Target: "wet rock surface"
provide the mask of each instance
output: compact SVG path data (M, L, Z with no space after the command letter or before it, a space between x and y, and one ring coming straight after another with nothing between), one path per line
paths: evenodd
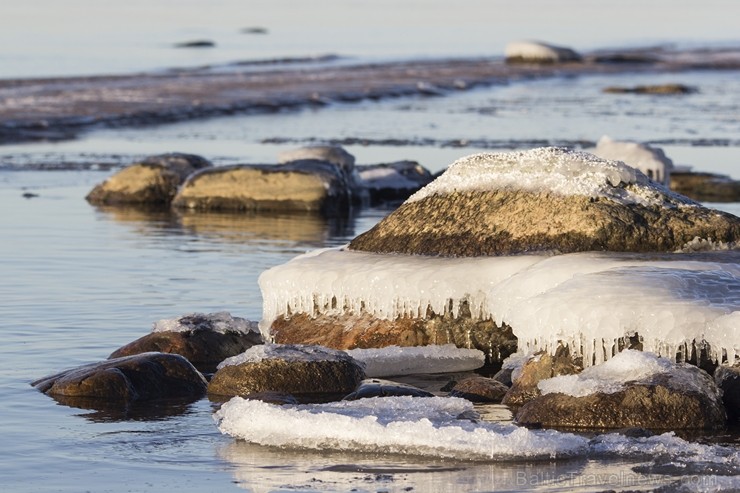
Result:
M509 389L505 384L493 379L480 376L473 376L462 380L456 383L449 393L450 397L460 397L478 403L500 403Z
M87 201L95 205L139 205L168 206L175 196L179 187L189 175L198 170L211 167L211 163L205 159L196 155L177 153L172 153L147 157L139 162L129 165L92 189L86 197Z
M582 368L573 360L568 349L560 346L554 356L547 352L540 352L534 355L517 371L512 375L512 385L501 401L505 404L511 406L520 406L541 395L538 385L540 381L561 375L571 375L579 373Z
M277 345L256 346L241 355L231 358L222 363L208 385L208 394L212 396L243 396L259 392L283 392L291 394L301 401L334 400L352 392L365 377L363 369L359 363L343 352L318 346L298 345Z
M355 400L364 398L396 396L429 397L435 396L433 394L414 386L387 380L379 379L367 379L362 381L356 390L344 397L344 400Z
M201 398L205 393L207 384L205 379L188 360L179 355L158 353L145 353L86 365L42 378L30 384L45 394L67 398L87 398L87 406L94 406L97 399L103 407L109 405L111 401L125 405L132 402L171 398Z

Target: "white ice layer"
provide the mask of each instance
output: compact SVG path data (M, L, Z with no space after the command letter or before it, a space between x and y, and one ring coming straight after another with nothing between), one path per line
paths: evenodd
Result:
M236 332L245 334L251 332L259 332L258 323L238 317L234 317L228 312L219 312L206 314L202 313L193 313L185 315L172 319L163 319L158 321L153 324L152 332L189 332L197 328L195 325L207 326L212 330L219 333ZM193 319L199 319L199 324L192 323Z
M457 160L437 179L410 197L409 202L417 201L433 195L467 191L486 191L499 189L528 191L536 193L553 193L567 196L574 195L605 198L624 204L662 205L667 190L651 182L643 173L620 161L606 160L585 152L553 147L548 147L524 151L504 153L484 153L471 155ZM687 205L697 205L688 199L682 200L672 194L672 199L681 201Z
M474 349L458 348L453 344L416 347L403 347L393 346L375 349L356 349L345 351L354 359L364 363L366 376L370 378L413 374L446 373L474 370L481 367L485 362L484 352Z
M473 460L512 460L536 458L593 457L634 457L671 458L677 464L703 463L720 465L740 472L740 452L733 448L687 442L671 433L643 438L632 438L617 434L605 434L590 440L582 436L550 430L532 430L508 424L458 419L461 414L468 416L473 412L473 405L464 399L435 397L426 398L405 396L372 398L315 405L292 405L282 406L234 397L213 415L222 433L261 445L295 449L334 450L390 454L401 454Z
M582 454L587 445L585 438L574 435L541 430L532 431L512 425L486 422L479 423L457 418L460 414L473 412L473 405L464 399L435 397L411 397L405 396L362 399L318 405L279 406L258 401L234 398L224 405L214 416L222 433L254 443L279 447L407 454L465 459L552 458Z
M554 256L534 256L451 258L375 254L334 249L311 252L264 272L259 280L263 296L263 317L260 327L269 338L269 325L279 316L298 313L339 315L367 313L382 319L425 316L428 308L440 315L450 308L456 316L462 302L468 302L473 318L493 320L510 325L519 341L519 350L524 353L542 350L554 351L561 341L584 356L586 365L610 359L618 339L636 334L642 337L645 350L673 358L679 348L695 340L709 342L716 358L724 351L731 362L740 350L740 263L681 260L649 260L645 257L621 254L579 253Z
M671 361L648 352L632 350L625 350L615 356L607 362L584 369L582 373L575 375L564 375L540 381L538 387L543 395L551 393L560 393L577 397L581 397L596 393L604 393L609 394L618 392L624 389L627 382L637 382L648 379L658 374L666 373L673 369L673 375L679 375L680 367ZM684 390L690 390L685 385Z
M349 360L351 357L342 351L320 346L312 345L295 345L271 344L267 343L253 346L244 352L240 354L226 359L219 364L217 370L227 366L238 365L246 363L257 363L265 360L278 359L289 362L308 361L336 361Z

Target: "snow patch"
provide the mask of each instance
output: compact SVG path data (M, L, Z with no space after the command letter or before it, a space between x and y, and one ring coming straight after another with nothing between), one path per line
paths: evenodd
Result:
M192 313L171 319L163 319L158 321L153 324L152 332L191 332L195 330L211 330L223 334L231 332L246 334L250 332L259 332L258 323L238 317L234 317L228 312L219 312L206 314L204 313Z
M658 206L663 204L666 198L666 190L648 179L644 174L620 161L606 160L585 152L554 147L506 153L484 153L471 155L457 160L437 179L410 197L407 202L418 201L434 195L443 195L458 192L501 190L520 190L535 193L551 193L567 196L579 195L595 198L604 198L623 204L636 204ZM671 199L687 206L693 206L697 203L671 193Z
M405 347L393 346L375 349L354 349L346 351L352 358L361 362L365 365L365 373L368 378L415 374L446 373L474 370L484 365L485 361L484 352L474 349L457 348L453 343L445 345L433 345L417 347Z

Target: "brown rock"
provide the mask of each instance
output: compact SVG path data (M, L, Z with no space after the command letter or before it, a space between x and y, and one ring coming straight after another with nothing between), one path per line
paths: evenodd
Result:
M214 372L218 364L227 358L240 354L256 344L262 344L262 337L253 322L254 330L240 330L249 322L238 317L234 318L226 313L205 314L195 313L172 320L159 321L155 326L164 322L169 323L178 330L155 331L132 342L114 351L108 358L115 358L148 352L155 352L179 354L186 358L201 371ZM219 324L226 324L227 328L219 327ZM230 330L229 323L233 326Z
M545 251L569 252L590 251L665 252L676 251L696 237L734 243L740 239L740 218L731 214L708 209L651 183L644 175L622 163L603 160L589 154L557 148L543 148L525 152L474 155L458 161L441 176L366 233L360 235L349 244L351 249L372 252L451 256L485 256L518 254ZM576 190L592 178L595 170L604 174L603 182L598 183L600 193L562 193L556 189L535 191L531 183L540 181L540 175L563 181ZM520 188L502 184L518 178L526 183ZM484 173L489 175L480 179L483 185L467 186L475 177ZM651 199L624 200L631 196Z
M287 392L304 401L323 400L331 400L343 397L353 391L365 376L361 365L344 352L316 346L294 345L262 345L255 346L241 355L223 362L209 383L208 394L214 396L243 396L258 392Z
M647 380L626 383L624 389L613 393L596 393L580 397L576 397L560 393L548 393L528 402L517 411L516 419L520 424L528 426L563 428L590 428L602 429L635 427L661 430L714 429L725 427L726 415L717 389L709 375L695 367L685 364L680 371L700 381L701 391L685 385L685 377L672 374L656 375Z
M728 176L709 173L679 172L673 171L671 175L670 188L676 192L687 196L695 200L706 202L736 202L740 201L740 181L734 180Z
M664 95L676 95L691 94L697 92L696 88L680 84L662 84L658 85L645 85L630 87L626 87L612 86L604 88L603 92L608 93L625 94L641 94Z
M310 160L292 162L282 165L242 165L226 166L204 170L189 177L180 189L173 202L173 206L178 208L215 211L274 211L319 212L330 215L346 212L352 203L352 191L345 176L337 166L323 161Z
M140 354L86 365L42 378L30 384L46 394L70 397L80 397L101 399L101 404L107 404L111 401L116 401L124 404L135 401L156 399L190 397L198 398L205 394L207 384L205 378L184 357L172 354L152 353Z
M458 382L449 393L450 396L463 398L478 403L500 403L510 388L495 379L478 376L473 376Z
M523 365L517 377L513 380L513 384L504 397L501 403L511 406L520 406L541 395L537 385L540 381L557 376L575 374L581 371L581 367L573 361L568 348L560 346L554 356L547 352L540 352L536 354Z
M94 187L92 191L86 196L86 200L92 204L99 205L169 205L176 194L179 186L184 182L187 176L200 169L210 167L211 163L199 156L176 153L148 157L141 161L126 167L102 183Z

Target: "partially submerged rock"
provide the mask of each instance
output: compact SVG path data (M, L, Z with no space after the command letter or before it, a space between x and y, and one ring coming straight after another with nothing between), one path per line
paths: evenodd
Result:
M686 429L715 429L725 427L726 416L721 397L721 393L710 376L699 368L686 364L677 364L649 353L627 349L602 365L593 366L576 375L562 376L539 382L538 387L542 395L528 402L517 411L515 417L520 424L539 427L603 429L636 427L640 428L677 430Z
M398 396L427 397L433 397L433 394L414 386L386 380L376 379L367 379L362 381L355 391L345 396L343 400L355 400L364 398Z
M219 167L202 171L190 176L180 189L173 202L173 207L206 211L275 211L318 212L329 215L341 214L349 210L353 201L353 192L346 176L338 166L324 161L312 160L302 160L280 165L236 165Z
M153 353L145 353L86 365L42 378L30 384L42 392L51 395L80 398L93 398L99 400L101 405L109 405L112 401L124 405L136 401L173 398L201 398L205 393L207 384L205 378L182 356L173 354ZM95 402L88 399L88 403Z
M680 95L691 94L697 92L697 89L693 87L680 84L675 83L671 84L645 85L635 86L631 87L611 86L604 88L602 92L617 94L640 94L663 95Z
M736 243L740 237L740 217L710 209L654 184L642 173L620 162L603 160L590 154L559 148L541 148L522 152L477 154L458 160L439 178L413 196L369 231L350 242L350 249L381 253L399 253L419 255L474 256L508 255L538 252L618 251L625 252L668 252L678 250L696 237Z
M155 323L152 333L142 337L118 349L111 354L110 359L153 351L167 353L180 354L186 358L201 371L214 372L218 364L228 358L242 353L254 345L264 343L256 322L250 322L242 318L232 316L225 312L211 314L195 313L172 319L161 320Z
M341 146L325 145L317 145L313 146L308 146L281 152L278 156L278 163L284 164L296 161L313 160L324 161L338 166L348 176L352 175L355 165L355 157Z
M457 382L448 394L452 397L460 397L476 403L500 403L509 389L506 385L494 379L481 376L472 376Z
M269 391L290 393L300 400L331 400L348 394L354 390L365 377L364 371L358 362L343 352L318 346L296 345L270 345L253 346L243 354L230 358L221 363L208 386L208 393L212 396L244 396L252 393Z
M670 185L671 190L689 197L695 200L703 202L740 202L740 181L732 179L730 176L711 173L682 171L675 171L671 174Z
M180 153L171 153L147 157L139 162L130 165L113 175L101 184L95 186L91 192L85 197L87 201L95 205L147 205L168 206L177 193L178 188L190 174L198 170L204 169L212 166L210 162L200 156Z
M505 58L507 63L552 63L575 62L581 61L582 57L574 49L554 45L538 41L519 41L507 44L505 50Z
M403 160L398 162L358 166L356 170L360 179L360 186L368 191L371 206L375 206L380 204L401 202L433 180L433 175L416 161Z

